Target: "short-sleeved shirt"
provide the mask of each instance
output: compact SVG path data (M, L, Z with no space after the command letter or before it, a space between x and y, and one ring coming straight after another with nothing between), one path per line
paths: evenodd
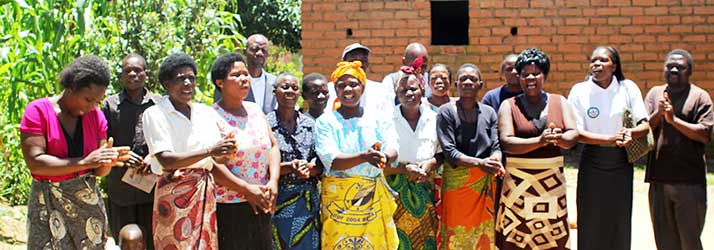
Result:
M388 94L389 89L384 85L382 83L368 80L360 99L360 107L364 108L364 113L376 113L391 114L395 106L393 100L390 101ZM326 106L324 112L327 113L332 111L334 102L337 97L334 82L328 82L329 98Z
M337 111L330 111L321 115L316 122L316 151L319 158L325 166L325 176L344 177L351 176L376 177L380 175L382 171L369 163L365 162L346 170L335 170L331 169L332 162L339 154L352 154L366 151L377 142L382 143L382 152L391 149L399 152L399 146L396 140L396 132L391 118L375 117L379 114L364 112L364 116L346 119Z
M648 117L644 104L640 90L635 83L629 80L618 81L614 76L609 86L605 90L590 79L584 82L578 83L573 86L568 97L568 101L573 109L576 122L577 128L590 132L601 134L614 134L620 131L623 126L623 113L628 106L632 112L633 118L637 121L646 120Z
M473 123L462 121L457 112L455 106L459 102L442 105L439 109L437 116L437 135L441 144L445 159L452 167L457 167L458 159L464 154L470 157L474 157L483 159L501 151L498 135L498 130L497 126L498 122L496 113L491 107L478 103L471 112L477 112L477 120Z
M415 163L431 159L436 154L441 151L436 133L436 113L424 105L420 105L419 109L420 115L416 128L413 130L401 112L401 104L394 109L394 124L397 135L397 140L399 145L398 162L402 162Z
M292 133L286 129L280 126L278 120L276 112L272 112L267 115L267 120L271 127L273 133L279 145L281 156L281 162L289 162L295 160L304 160L310 162L316 160L317 156L315 149L315 132L314 127L315 123L313 119L309 118L295 110L297 117L297 124L294 132ZM317 177L311 177L307 179L303 179L293 172L280 176L279 183L281 186L302 184L306 183L317 184Z
M491 107L496 111L498 111L501 103L505 100L523 93L522 91L517 92L513 93L507 90L507 84L505 84L500 87L490 90L483 96L482 103Z
M236 129L235 137L237 145L237 149L236 156L227 163L225 165L232 174L250 184L265 185L269 179L269 165L270 159L269 154L272 147L272 143L270 139L270 132L266 118L259 105L251 102L243 102L243 105L247 112L247 116L236 116L226 111L218 105L214 103L213 107L222 118L231 126ZM246 201L243 195L237 192L229 190L221 186L217 186L216 191L216 201L219 203L237 203Z
M702 184L706 184L706 167L705 150L706 144L688 138L670 124L662 116L661 120L649 122L659 124L653 132L656 143L655 149L649 153L648 158L646 176L646 182ZM714 115L712 111L712 100L706 91L692 84L687 90L681 93L669 92L669 96L675 111L675 116L687 123L698 124L711 128L714 123ZM657 109L667 85L653 87L648 93L645 102L648 112L653 113Z
M26 107L20 126L20 132L30 134L41 135L45 136L46 142L46 153L61 159L67 159L69 154L67 142L59 119L49 98L42 98L31 102ZM83 147L82 156L85 157L95 150L99 148L99 140L106 138L107 126L107 122L104 116L98 108L94 108L80 117L82 125ZM88 169L71 174L59 176L46 176L31 174L37 180L47 180L55 182L63 181L88 172Z
M160 175L163 174L163 168L159 162L155 155L161 152L167 151L179 153L191 152L199 150L205 150L211 147L221 140L227 125L223 119L211 108L203 104L197 103L189 103L190 107L190 119L175 109L168 96L164 96L159 99L157 104L145 110L142 120L145 139L149 150L151 168L152 172ZM213 160L209 157L205 158L192 164L184 169L194 169L199 168L209 170L213 168Z
M107 137L114 137L114 146L129 146L133 152L144 158L148 153L148 147L145 142L143 132L141 120L145 110L157 103L161 96L150 92L145 88L145 94L140 103L135 103L129 100L128 95L124 89L117 94L107 97L104 101L101 109L108 122L108 126ZM107 178L107 192L110 198L111 202L123 206L148 203L153 201L153 195L138 189L120 180L128 169L124 167L113 167Z

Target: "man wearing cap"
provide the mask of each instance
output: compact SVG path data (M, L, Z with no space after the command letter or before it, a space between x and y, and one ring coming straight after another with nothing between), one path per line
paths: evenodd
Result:
M247 40L247 45L244 51L246 56L247 66L251 79L250 90L245 100L258 104L266 115L277 108L277 101L274 97L272 90L273 90L273 84L276 80L276 76L267 72L264 70L266 59L269 55L269 42L267 38L260 34L253 34ZM214 103L219 101L222 97L220 90L216 89L214 96Z
M382 83L366 79L365 91L360 100L360 105L365 113L377 113L388 112L384 114L391 114L394 108L394 103L389 101L388 97L391 90L392 97L394 95L393 86L384 86ZM358 61L362 63L362 68L366 73L369 66L369 55L371 51L368 47L358 43L354 43L345 47L342 54L342 60L347 62ZM337 95L336 94L333 82L329 82L328 86L330 93L330 98L326 107L326 111L332 110L334 105L334 101Z
M404 56L402 58L402 62L403 66L411 67L416 59L423 56L423 62L418 69L416 69L418 73L421 73L425 82L425 97L431 96L431 90L428 84L428 74L427 70L428 66L428 52L426 48L423 44L417 42L413 42L406 47ZM398 70L388 75L383 79L382 84L387 88L388 98L394 105L399 104L395 97L394 86L399 78L402 71Z

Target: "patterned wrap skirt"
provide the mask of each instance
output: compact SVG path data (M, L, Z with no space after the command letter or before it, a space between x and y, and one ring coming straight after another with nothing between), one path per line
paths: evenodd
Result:
M437 248L436 235L438 227L438 220L434 200L433 178L428 181L420 183L409 181L406 175L402 174L387 176L387 181L392 190L396 191L399 195L396 200L397 204L397 209L394 216L395 221L399 238L399 249L412 249L419 250L423 249L434 250Z
M566 193L566 184L563 172L563 156L547 158L529 158L509 157L498 214L496 230L496 244L499 250L522 249L570 249Z
M167 171L159 178L155 191L153 226L155 249L197 249L214 250L218 249L217 242L216 207L213 178L207 170L201 169L180 169L183 173L181 178L175 178L172 171Z
M317 186L317 180L298 184L280 184L279 189L275 214L272 216L273 226L273 237L274 249L280 250L285 249L320 249L320 243L321 223L319 214L320 206L319 192Z
M454 168L447 164L444 164L442 191L442 199L443 211L440 232L441 241L439 248L456 250L465 249L487 250L494 249L494 204L496 184L494 176L486 173L477 168L465 167L461 166Z
M105 206L96 185L96 177L90 173L60 182L38 181L33 179L28 204L28 249L56 249L60 250L71 249L104 249L107 237L105 233L107 230Z
M390 191L383 176L381 175L375 178L359 177L323 177L322 184L321 218L323 222L322 235L322 249L347 250L398 250L399 242L396 228L393 218L397 206L394 200L394 196Z

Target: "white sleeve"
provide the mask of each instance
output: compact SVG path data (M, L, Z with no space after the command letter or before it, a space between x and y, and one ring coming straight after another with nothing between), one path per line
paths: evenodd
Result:
M578 99L578 95L577 94L578 90L577 85L570 89L571 90L568 96L568 102L571 106L575 119L576 123L576 127L581 130L584 130L584 113L580 103Z
M171 138L169 125L166 118L166 114L163 113L158 106L153 106L145 111L144 115L142 116L143 132L149 151L148 157L150 157L149 161L151 165L151 170L156 174L162 174L162 168L155 156L155 154L166 151L175 151L172 138Z
M629 91L629 95L630 101L632 108L633 115L636 121L647 120L649 116L645 107L641 92L638 86L634 82L630 80L626 80L625 82L628 86L627 91Z

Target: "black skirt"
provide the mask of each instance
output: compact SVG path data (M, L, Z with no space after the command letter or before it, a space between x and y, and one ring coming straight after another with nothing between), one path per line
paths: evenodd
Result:
M245 202L231 204L217 203L216 217L218 234L218 243L219 249L244 250L273 250L271 215L260 212L256 215L253 211L251 206Z
M629 250L631 239L631 222L633 191L633 165L628 162L625 148L585 145L582 152L579 167L577 189L577 213L578 235L577 242L579 250L599 250L603 249L616 250Z

